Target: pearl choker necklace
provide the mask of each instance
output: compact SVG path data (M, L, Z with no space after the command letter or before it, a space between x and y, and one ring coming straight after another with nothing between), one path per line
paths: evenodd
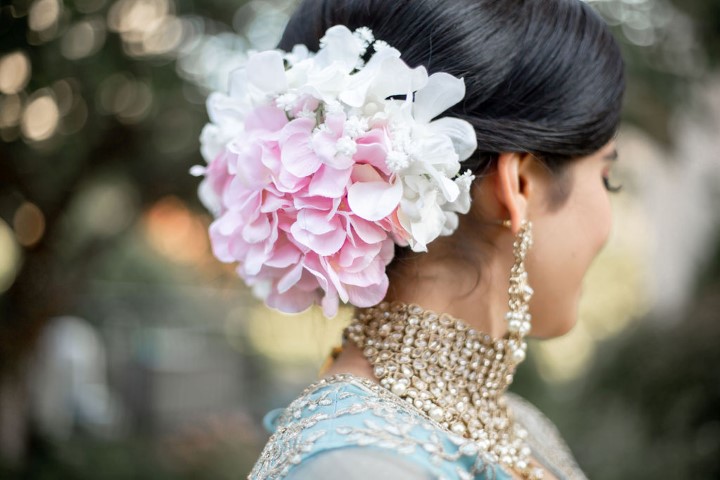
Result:
M502 394L512 382L517 362L513 357L515 338L512 332L500 339L495 339L470 327L462 321L446 314L438 314L415 305L383 302L375 307L360 309L344 333L344 338L353 342L363 351L381 385L391 391L444 428L477 442L480 448L489 454L492 460L501 463L517 472L527 479L542 479L543 471L530 466L531 451L526 442L527 432L515 422Z

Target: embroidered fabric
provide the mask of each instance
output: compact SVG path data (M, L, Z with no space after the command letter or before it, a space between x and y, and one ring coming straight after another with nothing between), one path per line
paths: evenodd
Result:
M349 374L339 374L319 380L311 385L286 408L272 411L265 418L267 427L273 433L248 477L251 480L299 480L316 477L309 474L317 468L332 468L333 463L363 456L368 460L365 466L370 479L390 478L372 475L372 470L378 467L377 462L387 462L387 455L395 455L400 464L411 463L415 472L421 472L429 478L444 480L506 480L512 478L499 464L493 463L475 442L445 429L421 412L412 408L405 401L368 379ZM552 424L531 406L518 410L518 422L533 421L544 428L533 428L534 432L551 437L531 439L531 448L544 444L570 455L557 465L547 465L559 480L585 478L557 433L552 431ZM512 395L511 404L520 404L522 399ZM416 475L408 478L424 478Z
M435 480L422 466L402 457L393 452L385 451L374 448L356 448L342 448L321 452L310 459L293 468L284 480L365 480L369 479L380 480L384 479L401 480Z

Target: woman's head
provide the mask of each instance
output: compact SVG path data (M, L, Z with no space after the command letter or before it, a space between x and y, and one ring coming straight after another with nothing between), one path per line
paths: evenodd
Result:
M506 250L513 237L488 224L494 219L513 218L515 226L525 216L534 222L536 242L527 266L536 291L531 308L535 321L534 334L547 337L565 332L574 322L581 281L588 266L606 240L610 221L606 191L600 190L609 162L603 158L614 149L613 139L619 123L624 86L624 67L618 46L601 18L581 0L395 0L304 0L291 19L278 47L288 51L297 43L316 51L326 29L339 23L353 29L366 26L379 38L401 51L403 60L412 67L424 65L429 73L444 72L463 78L467 89L464 100L442 114L466 119L475 129L479 150L462 164L476 173L471 213L461 218L460 227L452 236L438 239L427 254L417 256L406 249L396 248L396 259L388 266L392 288L418 269L418 262L440 261L474 269L482 275L500 246Z

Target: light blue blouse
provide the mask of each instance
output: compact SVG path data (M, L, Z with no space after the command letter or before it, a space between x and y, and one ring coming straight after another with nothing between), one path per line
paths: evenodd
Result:
M476 443L442 428L414 409L405 401L368 379L348 374L340 374L320 380L309 387L287 407L270 411L265 417L265 426L272 435L248 478L252 480L278 479L291 480L367 479L420 480L507 480L513 478L484 451L480 451ZM577 468L578 475L564 475L564 471L546 466L559 478L585 478ZM543 455L533 449L534 457L540 461Z

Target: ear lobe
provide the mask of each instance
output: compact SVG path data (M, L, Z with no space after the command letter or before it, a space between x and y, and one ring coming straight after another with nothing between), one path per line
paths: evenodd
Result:
M527 213L528 197L530 190L530 186L521 169L521 163L523 159L523 154L515 152L506 152L499 155L497 163L497 175L496 192L498 203L506 209L511 223L511 229L514 234L519 231L521 222L527 218Z

